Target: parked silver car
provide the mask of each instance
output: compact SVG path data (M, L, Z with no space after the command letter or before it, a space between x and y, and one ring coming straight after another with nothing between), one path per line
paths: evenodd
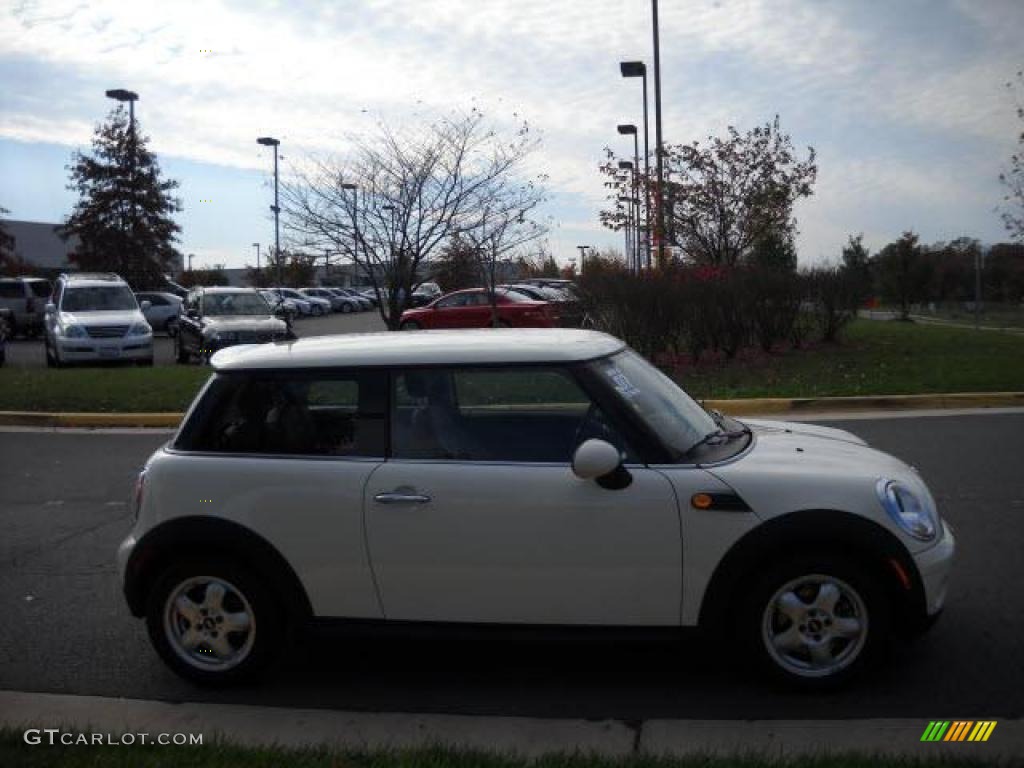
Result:
M45 307L52 293L52 285L48 279L30 277L0 277L0 308L10 309L11 313L9 335L20 334L35 337L42 331L44 324Z
M170 336L174 336L178 329L182 307L182 299L175 294L162 292L136 292L136 298L140 304L145 301L149 301L149 306L142 311L146 320L154 330L163 330Z

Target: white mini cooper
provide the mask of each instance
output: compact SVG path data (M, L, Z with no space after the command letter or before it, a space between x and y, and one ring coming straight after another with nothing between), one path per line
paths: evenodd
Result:
M666 377L616 338L590 331L497 329L336 336L226 349L212 356L213 374L173 439L151 457L139 477L134 497L135 524L118 551L124 590L133 615L146 618L151 639L164 661L186 678L211 683L251 678L275 656L292 631L322 617L399 622L710 628L740 645L739 657L798 685L815 687L845 680L876 658L898 630L927 626L943 605L954 549L953 535L916 470L843 431L809 425L734 419L705 411Z

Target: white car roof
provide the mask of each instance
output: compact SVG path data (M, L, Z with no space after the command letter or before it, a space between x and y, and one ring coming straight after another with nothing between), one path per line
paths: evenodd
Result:
M210 361L213 368L220 371L287 368L389 366L398 365L536 363L544 362L567 363L589 360L615 353L626 346L621 340L596 331L569 329L481 329L353 334L313 337L287 342L229 347L216 353Z

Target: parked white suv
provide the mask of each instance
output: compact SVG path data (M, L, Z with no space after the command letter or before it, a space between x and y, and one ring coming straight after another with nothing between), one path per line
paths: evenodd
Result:
M140 305L126 282L114 273L70 273L59 276L54 290L52 302L46 305L45 331L45 348L47 363L52 368L74 363L106 361L124 361L147 365L153 365L153 331L142 313L150 304L146 300Z
M323 337L221 350L210 361L215 371L173 439L152 456L139 476L134 495L134 527L119 549L118 563L131 613L146 618L151 639L165 662L185 677L209 683L253 676L281 649L290 629L328 618L375 620L400 631L409 622L707 628L737 649L721 651L729 663L745 659L797 685L816 686L843 681L875 658L898 629L924 626L942 609L955 543L923 481L912 468L844 431L808 425L733 419L706 412L664 375L614 337L580 330L503 329Z

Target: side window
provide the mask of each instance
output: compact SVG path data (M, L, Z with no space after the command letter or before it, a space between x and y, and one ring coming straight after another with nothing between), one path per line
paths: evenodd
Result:
M23 298L24 294L24 290L20 282L16 281L0 281L0 298Z
M482 461L569 463L577 446L587 438L598 437L609 441L626 454L627 460L633 460L633 453L568 371L560 368L523 368L437 369L404 371L395 375L392 420L392 453L395 458Z
M223 374L216 379L183 431L176 447L185 450L249 454L383 457L386 447L385 374L374 372L326 373L285 375Z
M437 304L437 308L449 308L465 306L469 297L471 294L460 293L446 298Z

